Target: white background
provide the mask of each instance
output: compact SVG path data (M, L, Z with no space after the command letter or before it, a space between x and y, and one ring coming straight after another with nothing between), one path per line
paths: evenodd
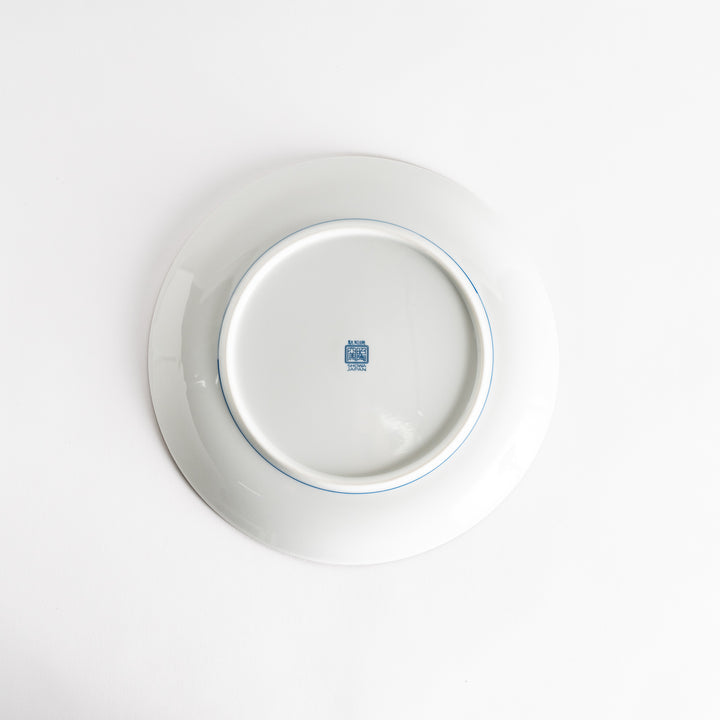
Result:
M0 164L1 250L0 715L4 718L191 718L436 719L716 718L720 716L720 282L719 14L710 0L420 2L400 0L273 2L5 2L0 5ZM304 157L347 152L387 155L426 166L467 185L515 227L542 272L556 312L562 356L558 407L545 446L521 486L489 519L450 544L407 561L367 568L338 568L299 561L266 549L224 523L196 496L174 467L156 428L146 381L146 338L155 297L166 270L187 234L212 207L247 177Z

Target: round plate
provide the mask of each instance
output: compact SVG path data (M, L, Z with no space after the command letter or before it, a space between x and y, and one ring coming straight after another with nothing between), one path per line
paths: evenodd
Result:
M380 158L355 156L314 160L279 170L239 190L192 235L169 271L158 300L150 334L149 367L151 393L161 432L180 470L205 501L232 525L273 548L314 560L352 564L388 561L425 551L465 531L493 509L517 483L539 448L552 412L557 378L557 343L550 306L534 269L508 244L477 199L448 179L413 165Z

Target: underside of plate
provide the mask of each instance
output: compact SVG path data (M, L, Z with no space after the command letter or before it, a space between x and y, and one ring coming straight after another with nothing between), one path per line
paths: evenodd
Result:
M411 164L375 157L352 156L317 159L282 168L236 190L191 236L172 265L159 295L151 328L148 361L153 405L163 437L178 467L201 497L229 523L268 546L306 559L343 564L365 564L399 559L433 548L472 527L504 499L528 469L546 432L553 409L557 379L557 343L552 311L536 271L474 196L446 178Z

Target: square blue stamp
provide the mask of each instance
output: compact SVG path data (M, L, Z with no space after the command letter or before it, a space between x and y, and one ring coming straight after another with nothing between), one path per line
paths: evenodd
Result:
M349 365L366 365L369 361L369 347L365 341L349 340L345 347L345 363Z

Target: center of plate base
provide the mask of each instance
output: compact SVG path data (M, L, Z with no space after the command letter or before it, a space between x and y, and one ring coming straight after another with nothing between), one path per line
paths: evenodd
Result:
M376 492L395 488L424 476L450 457L472 430L488 395L493 361L489 321L476 290L459 265L436 244L406 228L373 220L337 220L302 229L272 246L246 272L232 294L221 327L218 356L221 387L233 419L245 438L265 460L296 480L321 489L349 493Z

